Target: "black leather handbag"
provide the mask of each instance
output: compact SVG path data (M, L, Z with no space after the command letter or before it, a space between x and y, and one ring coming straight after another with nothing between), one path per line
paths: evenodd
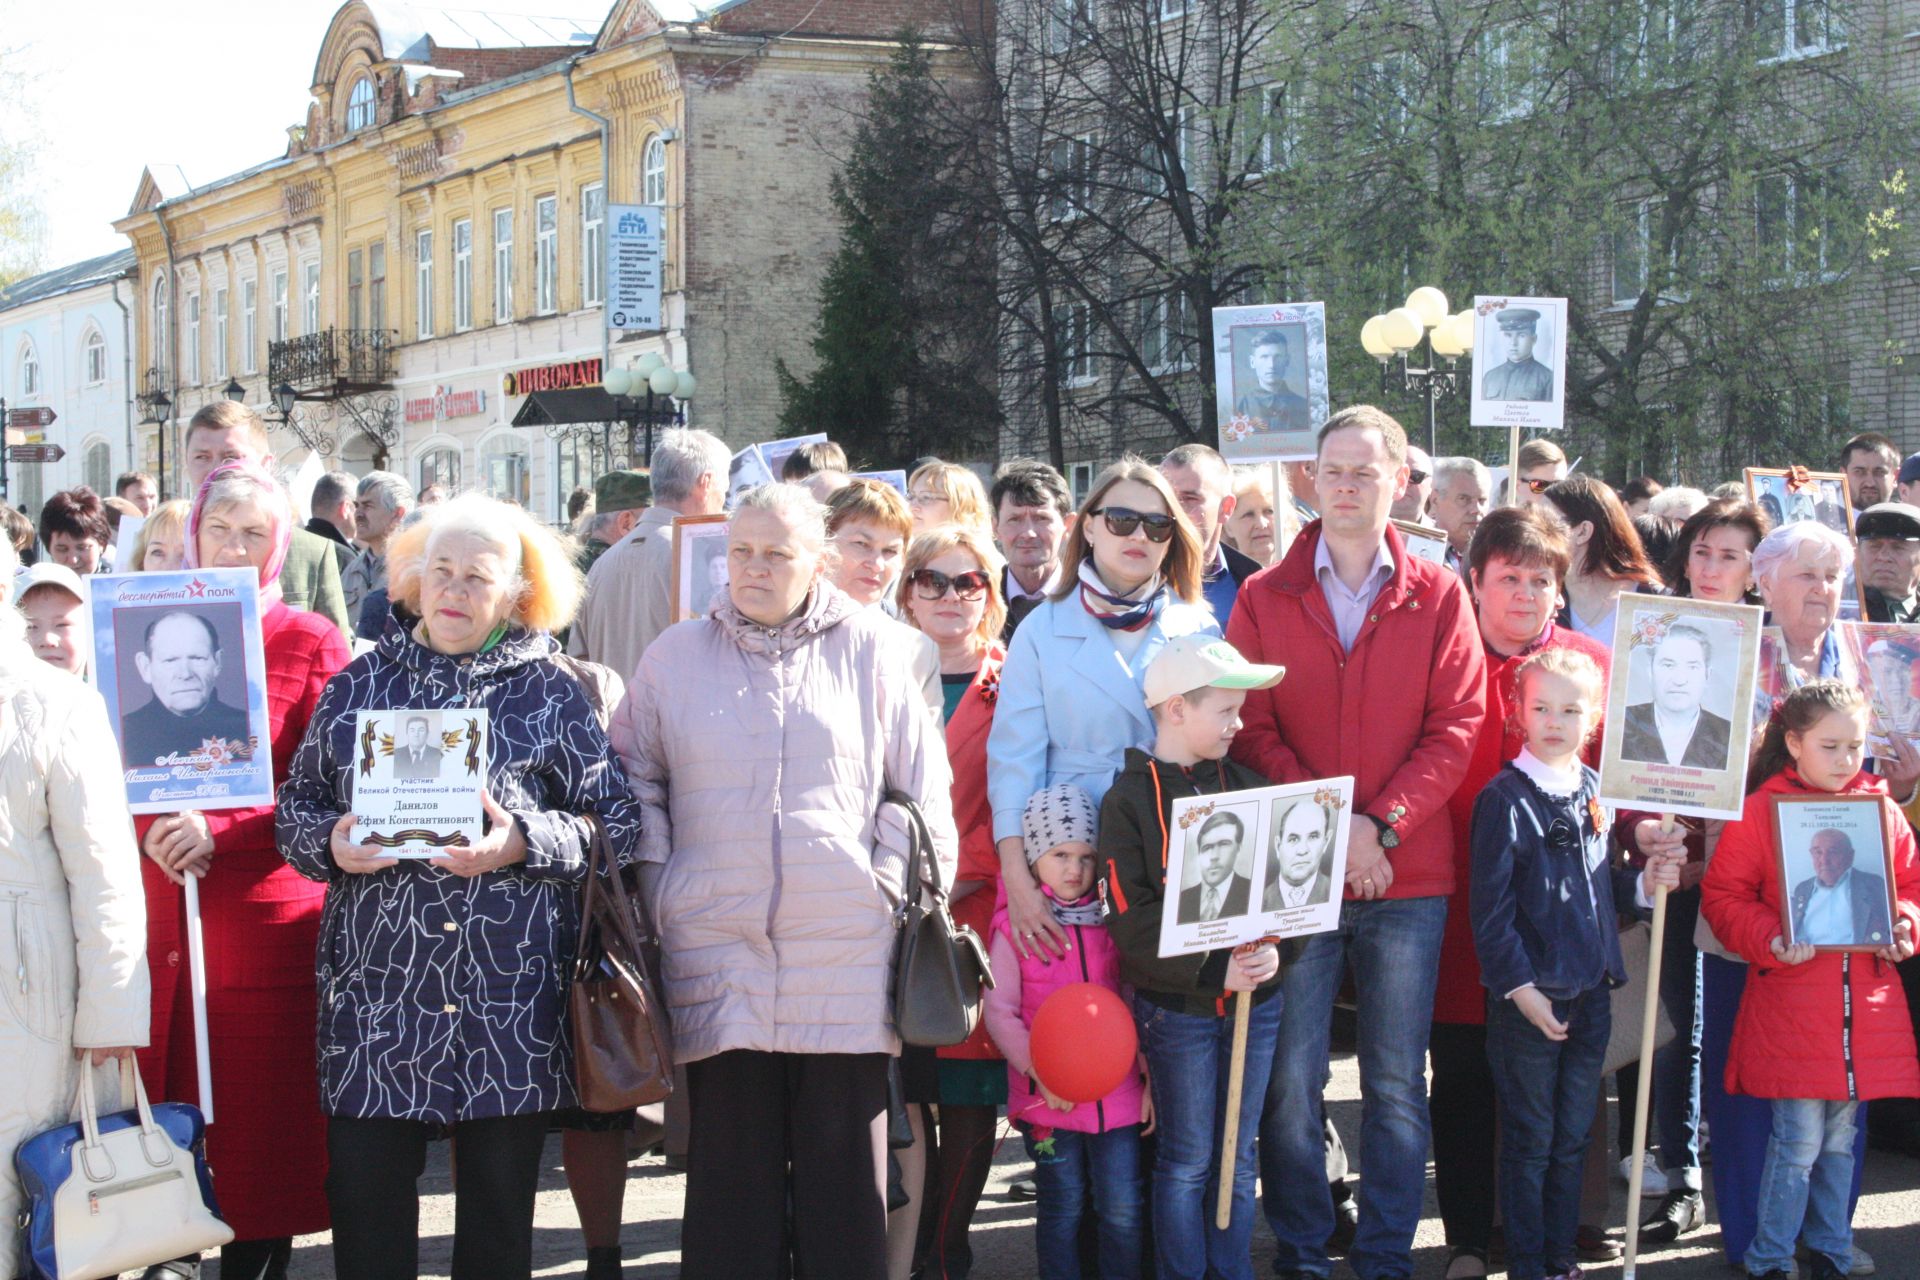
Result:
M905 886L894 917L898 934L892 1003L896 1032L905 1044L928 1047L958 1044L969 1037L980 1022L982 990L994 984L984 943L970 927L954 925L931 833L917 804L902 792L890 791L886 798L907 813L910 848Z

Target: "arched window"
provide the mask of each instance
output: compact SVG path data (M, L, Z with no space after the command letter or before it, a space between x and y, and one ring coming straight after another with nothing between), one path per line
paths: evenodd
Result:
M667 201L667 167L666 142L662 136L655 134L648 138L643 149L643 169L642 202L646 204L665 205Z
M98 494L108 494L111 490L113 475L110 446L104 441L94 441L86 447L83 467L84 483Z
M41 390L41 372L36 350L30 339L21 343L19 363L19 382L20 394L30 396L39 394Z
M107 375L107 347L103 336L99 330L90 328L83 341L83 366L86 384L91 386L105 383Z
M527 440L508 431L503 431L487 439L482 447L480 460L482 480L485 492L496 499L514 502L527 509L531 510L531 457Z
M167 281L163 278L155 281L152 296L152 323L150 347L153 367L164 373L171 367L171 343L168 316L168 296Z
M346 114L346 128L351 132L370 127L375 123L376 107L375 92L371 78L363 75L355 81L349 93Z
M429 450L421 455L419 463L419 483L421 492L437 483L444 487L449 496L457 494L461 487L461 455L458 449L448 446L441 446Z

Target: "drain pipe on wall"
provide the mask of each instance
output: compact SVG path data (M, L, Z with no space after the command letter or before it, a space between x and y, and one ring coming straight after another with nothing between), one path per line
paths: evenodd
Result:
M156 222L162 235L167 257L168 331L166 335L168 361L166 369L171 386L170 413L177 416L181 408L177 335L179 324L175 248L164 215L164 203L154 206ZM168 471L166 455L167 437L173 422L164 421L157 424L159 467L158 487L163 500L167 494Z
M122 299L119 290L121 281L117 278L113 283L111 297L123 316L123 360L126 392L125 409L125 471L138 470L134 446L135 436L135 408L137 392L134 376L133 342L134 338L130 309Z
M603 216L613 203L610 176L610 122L608 118L579 105L575 94L574 73L579 63L587 54L582 53L569 60L565 71L568 105L571 111L592 121L598 126L602 156L602 186ZM610 331L606 324L607 288L610 283L603 266L602 297L602 372L603 380L610 367ZM610 224L603 233L601 251L604 256L609 241Z

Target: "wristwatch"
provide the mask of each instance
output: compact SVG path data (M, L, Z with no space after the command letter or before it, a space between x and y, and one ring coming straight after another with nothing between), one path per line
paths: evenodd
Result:
M1362 814L1375 825L1378 831L1379 843L1383 849L1389 849L1396 848L1401 842L1400 837L1395 827L1384 819L1372 814Z

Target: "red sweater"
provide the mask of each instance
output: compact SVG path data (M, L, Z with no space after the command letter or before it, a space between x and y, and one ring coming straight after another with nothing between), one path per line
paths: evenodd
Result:
M1285 664L1288 673L1278 687L1249 693L1232 757L1276 783L1354 776L1357 810L1393 824L1401 844L1387 853L1394 875L1390 899L1445 895L1455 889L1454 837L1445 804L1461 784L1486 707L1482 642L1464 589L1454 572L1409 554L1394 527L1384 534L1395 571L1379 592L1349 654L1343 650L1313 569L1321 528L1316 521L1301 531L1284 559L1243 583L1226 637L1251 662Z
M1604 677L1610 668L1610 650L1571 628L1550 624L1541 639L1525 652L1506 659L1487 652L1485 682L1487 709L1473 743L1465 777L1448 801L1456 888L1450 897L1433 1012L1434 1022L1480 1025L1485 1021L1486 1001L1475 947L1467 894L1472 860L1469 838L1474 802L1487 783L1505 763L1516 758L1525 741L1513 720L1516 699L1513 679L1519 666L1535 654L1547 648L1566 648L1588 655L1598 664ZM1582 756L1588 764L1598 767L1598 731Z
M1780 965L1771 954L1770 941L1785 932L1771 803L1773 795L1813 793L1790 768L1769 779L1746 799L1741 819L1726 826L1702 884L1702 909L1716 937L1751 966L1735 1024L1725 1079L1727 1092L1765 1098L1862 1100L1920 1095L1920 1063L1901 981L1894 967L1871 953L1822 952L1800 965ZM1894 839L1894 887L1897 913L1920 935L1920 871L1913 832L1877 778L1863 771L1841 793L1881 795L1885 822ZM1856 866L1883 871L1874 851L1861 851Z

